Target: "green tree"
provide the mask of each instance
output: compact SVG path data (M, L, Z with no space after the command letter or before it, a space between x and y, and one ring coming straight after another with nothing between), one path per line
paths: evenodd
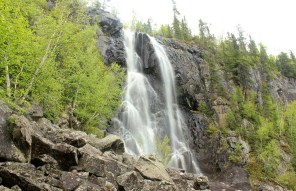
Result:
M263 163L264 165L263 169L266 174L272 177L273 176L275 175L275 171L276 171L280 163L281 151L276 140L272 139L264 148L260 154L259 157Z

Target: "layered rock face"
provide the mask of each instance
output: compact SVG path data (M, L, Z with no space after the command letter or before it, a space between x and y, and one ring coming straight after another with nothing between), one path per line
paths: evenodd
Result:
M98 139L93 135L88 135L83 132L57 126L53 124L48 120L41 117L34 122L31 115L26 116L17 114L8 107L5 103L0 101L0 190L6 190L41 191L46 190L50 191L67 190L83 191L88 190L127 190L156 190L207 190L209 187L207 178L203 176L196 176L192 174L185 173L179 170L167 168L153 157L145 156L132 156L124 153L124 146L122 141L115 135L109 135L102 139Z

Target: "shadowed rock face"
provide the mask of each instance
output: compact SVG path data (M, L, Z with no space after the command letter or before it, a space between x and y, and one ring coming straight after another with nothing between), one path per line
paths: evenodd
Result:
M184 173L178 170L168 169L162 164L152 157L138 157L129 155L124 152L124 146L122 141L115 135L109 135L101 139L96 138L94 135L87 135L86 133L67 128L62 128L53 124L45 118L41 118L37 121L32 121L30 116L26 117L22 115L15 114L4 102L0 102L0 159L0 190L20 189L24 191L60 191L64 190L69 191L101 190L105 191L128 190L150 190L154 191L163 190L206 190L208 187L208 181L206 177Z

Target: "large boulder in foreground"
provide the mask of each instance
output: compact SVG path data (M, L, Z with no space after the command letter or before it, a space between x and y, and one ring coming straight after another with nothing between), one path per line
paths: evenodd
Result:
M169 182L173 182L172 181L164 166L159 162L152 158L144 157L140 157L135 166L135 169L144 177L151 180L160 180L158 181L164 180Z

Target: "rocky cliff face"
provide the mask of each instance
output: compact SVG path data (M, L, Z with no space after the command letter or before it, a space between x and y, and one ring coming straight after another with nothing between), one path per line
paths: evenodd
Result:
M251 187L245 165L249 157L250 147L248 143L235 135L224 136L218 134L211 138L207 132L209 121L205 115L192 112L198 109L201 102L205 103L214 113L216 123L222 126L225 124L226 114L230 109L227 99L219 97L210 91L210 84L209 79L210 73L209 68L209 64L203 59L201 50L194 45L179 42L173 39L168 39L157 37L158 42L163 45L173 66L175 71L178 91L178 99L181 106L191 134L188 138L191 146L198 154L199 165L204 173L209 176L212 181L212 189L217 189L221 184L214 181L223 182L229 185L228 189L233 189L250 190ZM280 101L286 103L296 99L296 83L295 79L289 79L283 76L279 75L270 80L264 72L257 68L251 68L249 75L251 79L248 85L250 89L257 93L257 96L262 99L261 90L263 82L268 84L270 88L269 91L274 100ZM146 34L138 33L136 37L138 43L136 46L137 52L141 57L145 72L156 91L161 92L161 88L158 85L161 79L158 65L153 48ZM123 58L124 54L124 48L122 43L117 43L118 47L112 43L112 31L106 30L97 34L105 33L109 40L102 44L102 35L99 35L99 40L100 46L105 48L101 49L108 63L108 51L110 48L114 52L122 52L117 59L124 66ZM219 74L223 88L229 96L234 92L234 84L231 80L227 80L224 72L220 69ZM235 152L236 145L240 145L242 152L239 157L239 161L234 163L229 161L229 157ZM118 29L119 36L114 37L119 41L122 37L122 31ZM248 126L248 121L245 120L243 125ZM102 23L109 23L104 21L105 16ZM114 53L111 57L118 54ZM260 190L259 188L251 188Z
M102 139L98 139L93 135L87 135L86 133L67 128L63 128L53 124L48 120L39 115L39 117L33 114L23 115L19 114L8 107L4 102L0 101L0 190L46 191L56 191L63 190L70 191L103 190L107 191L152 190L182 190L186 191L191 190L207 190L209 187L208 182L206 177L185 173L177 169L172 169L166 168L153 157L133 156L124 153L124 146L122 141L115 135L109 135ZM32 120L33 115L35 120Z

